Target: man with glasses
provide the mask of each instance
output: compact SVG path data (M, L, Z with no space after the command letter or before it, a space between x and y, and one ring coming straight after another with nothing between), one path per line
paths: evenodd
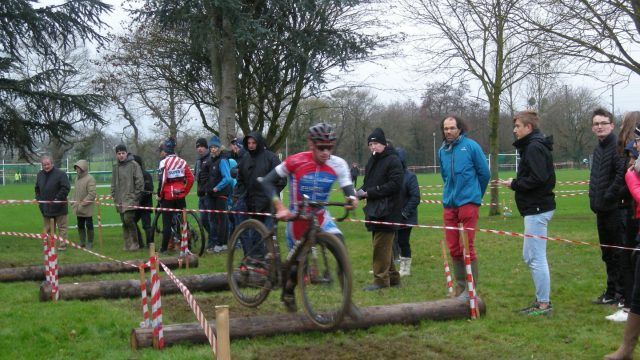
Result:
M625 166L623 157L619 156L616 150L617 137L613 132L615 126L612 113L598 107L592 114L592 131L598 139L598 144L593 151L589 188L590 208L596 215L599 240L601 245L622 246L622 215L618 207L620 192L624 184L624 178ZM622 280L620 273L620 250L612 247L601 247L602 259L605 264L607 275L607 283L605 291L592 302L595 304L613 304L618 302L624 292Z
M295 204L306 196L313 201L328 202L333 184L337 180L351 207L357 207L357 201L350 176L349 167L345 160L332 154L336 139L335 131L331 125L325 123L321 123L310 127L307 141L310 150L292 155L287 158L262 179L265 192L272 200L278 220L286 220L293 216L291 211L295 208ZM286 236L289 248L292 248L295 242L301 239L309 224L307 220L298 220L287 223ZM328 210L324 210L316 214L322 231L331 233L343 240L342 233L333 220ZM295 281L295 271L286 284L282 299L288 311L295 312L296 308L294 295ZM290 207L286 208L278 195L277 186L282 178L289 177L289 201ZM355 306L351 306L350 310L351 316L358 316L359 312Z

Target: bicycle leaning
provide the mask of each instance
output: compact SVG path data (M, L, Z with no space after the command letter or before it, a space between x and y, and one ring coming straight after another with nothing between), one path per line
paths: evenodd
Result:
M202 256L204 252L206 239L204 229L197 214L187 210L186 214L188 249L199 256ZM170 243L172 239L174 244L180 244L182 237L182 227L183 223L182 210L179 209L172 213ZM152 237L151 241L155 242L154 238L158 234L161 244L162 240L163 227L162 216L163 211L160 211L156 208L151 231Z
M351 306L352 278L351 267L345 246L335 235L321 231L315 214L326 206L344 206L349 204L334 202L317 202L306 199L296 204L296 217L287 221L302 219L309 221L309 228L290 251L283 262L281 258L277 234L277 220L271 231L260 221L253 219L245 220L237 226L229 241L227 268L228 280L231 292L241 304L250 307L255 307L261 304L273 289L284 288L290 277L291 272L295 267L299 297L302 301L306 315L313 323L321 328L332 328L339 324ZM348 209L343 216L336 221L342 221L349 215Z

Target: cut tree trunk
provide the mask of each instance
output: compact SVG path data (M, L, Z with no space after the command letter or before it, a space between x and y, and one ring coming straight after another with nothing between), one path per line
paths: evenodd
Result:
M141 297L140 284L140 280L117 280L113 281L102 281L64 284L59 284L59 300L88 300L102 298L109 298L113 299L118 298L137 297ZM223 291L229 289L227 280L226 273L220 273L216 274L203 274L177 277L191 292L204 291ZM162 295L179 293L180 291L170 278L165 278L160 280L160 290ZM40 287L40 294L39 296L41 301L51 301L51 284L42 284ZM149 293L151 288L150 282L148 279L146 283L147 292Z
M58 268L58 276L62 277L86 275L91 275L107 273L139 272L138 267L142 260L133 260L129 262L135 266L116 262L89 263L60 265ZM38 281L45 280L44 265L40 266L34 266L7 268L0 269L0 282L23 281L29 281L33 280ZM159 259L172 270L178 268L178 257ZM198 257L191 255L189 263L189 267L198 267Z
M361 320L346 318L336 328L329 330L322 330L309 321L303 313L290 314L286 313L266 316L231 318L229 322L230 338L239 338L261 336L271 336L284 334L317 331L329 331L367 328L373 326L391 324L414 324L424 320L443 320L466 319L470 316L469 302L458 298L446 299L426 302L397 304L367 307L360 309L363 315ZM185 324L163 325L164 342L167 346L184 343L202 344L208 342L202 329L198 323L187 323ZM134 328L131 333L130 342L133 350L146 347L152 347L153 329L149 328ZM478 307L480 316L486 313L486 307L483 301L478 297ZM215 334L215 320L210 320L209 324Z

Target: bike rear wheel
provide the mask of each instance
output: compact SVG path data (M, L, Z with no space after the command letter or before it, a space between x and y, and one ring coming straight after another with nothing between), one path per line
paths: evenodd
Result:
M188 235L189 247L191 251L201 256L204 254L206 240L205 233L204 229L197 213L187 212L186 217L187 224L188 228Z
M334 235L327 233L317 233L315 245L306 248L298 264L298 289L304 306L304 310L311 321L321 328L332 328L339 324L348 310L351 302L352 283L351 268L346 249L340 240Z
M234 231L230 238L227 256L227 276L230 289L235 298L244 306L255 307L261 304L267 297L273 285L271 280L273 276L272 272L276 271L273 241L270 232L262 222L254 219L248 219L239 224Z

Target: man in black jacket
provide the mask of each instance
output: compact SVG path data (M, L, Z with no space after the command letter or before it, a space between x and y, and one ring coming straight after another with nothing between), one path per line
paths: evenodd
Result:
M199 138L196 142L196 150L198 157L195 164L194 171L194 175L197 182L197 186L198 206L199 210L205 210L209 208L207 193L207 186L209 174L209 164L211 160L210 153L207 140L204 138ZM209 234L211 230L209 224L209 214L206 212L200 212L200 219L203 226Z
M536 112L530 111L524 111L516 114L513 120L514 126L513 132L517 140L513 144L520 156L517 178L501 181L501 184L515 191L515 198L518 209L524 220L524 226L523 259L531 271L535 287L536 301L529 307L521 310L520 314L535 316L549 314L552 310L550 298L550 276L546 253L547 239L532 237L534 236L547 237L548 224L553 216L556 207L554 190L556 179L552 154L553 141L551 137L544 137L538 128L539 119Z
M397 223L401 221L401 207L400 192L403 184L404 174L401 162L396 152L391 146L387 146L386 138L382 129L376 127L367 139L369 148L372 154L366 166L363 184L358 193L359 198L366 198L367 203L363 209L368 221L392 222ZM400 286L400 276L393 262L392 246L397 226L367 223L366 226L367 230L372 232L373 248L373 268L374 282L363 290L368 291L373 291L392 286Z
M233 193L234 207L234 211L241 211L271 213L272 201L265 193L261 185L257 179L266 175L278 165L281 163L278 157L272 152L266 149L265 142L262 136L258 132L253 132L244 137L243 144L246 151L240 160L238 166L237 183ZM271 216L252 215L251 217L259 220L265 224L268 228L272 228L273 220ZM257 238L255 239L245 239L244 247L245 251L253 252L254 250L249 251L249 249L261 249L254 245L254 241L258 241L261 239ZM286 185L286 178L280 178L276 186L278 193L282 191ZM240 214L236 216L236 225L250 216ZM262 254L248 253L247 256L259 258Z
M50 157L44 155L41 159L42 170L37 175L35 189L36 200L40 201L39 206L44 222L44 231L48 233L50 230L50 220L54 219L54 227L58 227L58 235L63 239L68 240L67 231L67 217L68 211L67 196L70 190L70 183L67 174L54 166ZM67 247L65 243L61 243L58 247L59 250L63 250Z
M621 213L618 208L619 196L621 189L624 185L624 178L625 166L623 158L617 154L616 147L617 138L613 131L615 126L612 114L601 107L593 111L592 120L592 130L598 139L598 144L594 150L590 177L589 194L591 210L596 214L598 233L600 244L604 245L621 246L623 233L621 226L622 222ZM602 259L605 263L607 275L607 288L598 298L592 301L596 304L612 304L617 302L624 292L620 271L620 250L609 247L601 247Z

